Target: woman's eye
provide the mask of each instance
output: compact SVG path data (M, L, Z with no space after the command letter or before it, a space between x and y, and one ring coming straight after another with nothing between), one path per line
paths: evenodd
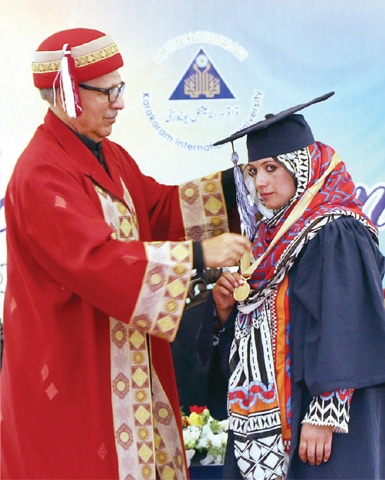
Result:
M271 172L275 171L277 167L277 166L273 164L270 164L266 166L266 171Z
M255 168L249 168L248 170L248 174L252 177L254 177L256 175L257 171Z

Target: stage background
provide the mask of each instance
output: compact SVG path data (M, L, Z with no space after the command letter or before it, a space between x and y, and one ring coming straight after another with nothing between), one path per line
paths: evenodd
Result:
M359 187L358 194L364 202L366 211L379 228L381 249L385 252L385 72L384 63L385 41L385 0L184 0L112 0L108 2L96 0L0 0L1 38L0 66L0 291L4 290L6 281L5 264L6 260L4 207L3 202L6 186L16 160L45 114L46 106L33 86L30 67L33 51L44 38L58 30L81 26L99 29L113 35L126 61L121 73L127 84L125 96L126 109L120 113L111 138L124 146L137 161L144 172L165 183L178 183L230 166L230 147L213 148L211 144L245 126L261 119L268 113L275 113L333 90L336 94L325 103L312 106L303 112L312 127L315 138L332 145L344 160ZM245 158L244 140L238 140L236 147L241 157ZM190 89L186 94L181 87L185 80Z

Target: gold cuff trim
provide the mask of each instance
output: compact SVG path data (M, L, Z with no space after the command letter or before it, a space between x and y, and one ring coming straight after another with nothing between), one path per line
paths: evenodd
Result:
M226 206L221 179L221 172L216 173L184 184L179 186L179 193L186 238L196 241L217 236L229 230Z
M137 299L136 308L129 325L139 330L164 339L170 342L174 340L176 335L183 312L191 278L192 260L192 242L158 242L144 243L148 262L142 287Z

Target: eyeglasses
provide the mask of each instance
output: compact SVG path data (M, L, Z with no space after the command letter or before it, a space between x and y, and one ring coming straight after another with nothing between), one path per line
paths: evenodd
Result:
M108 96L108 100L110 103L114 103L117 99L119 95L124 93L125 86L125 82L121 81L118 85L113 87L109 89L106 89L85 84L79 84L79 87L88 90L100 92L105 94Z

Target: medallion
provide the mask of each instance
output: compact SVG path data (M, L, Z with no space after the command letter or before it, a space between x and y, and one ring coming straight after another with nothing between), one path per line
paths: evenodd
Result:
M247 299L250 293L250 287L249 283L245 280L243 284L238 286L235 288L233 296L236 301L241 302Z

